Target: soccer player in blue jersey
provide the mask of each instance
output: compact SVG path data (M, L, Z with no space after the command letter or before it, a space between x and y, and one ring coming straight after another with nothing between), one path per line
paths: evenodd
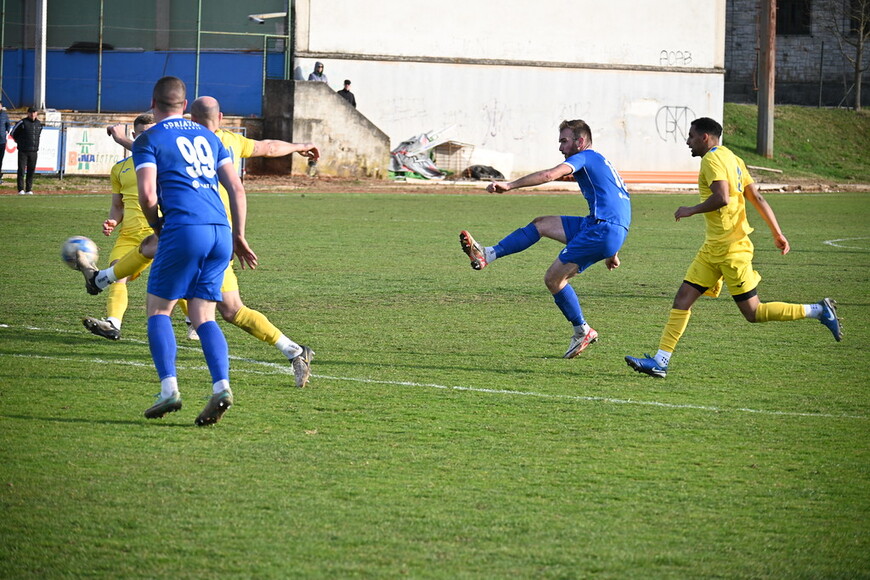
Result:
M310 347L299 345L285 335L260 312L247 307L241 300L238 279L230 262L224 274L221 300L217 305L217 309L223 318L255 337L274 346L288 358L292 366L297 387L305 387L309 379L314 352ZM255 157L280 157L296 153L312 160L319 158L319 149L312 143L293 143L277 140L254 140L237 133L219 129L223 118L218 101L212 97L202 96L190 104L190 118L216 134L233 158L236 173L240 172L241 159ZM99 293L106 287L114 288L116 280L127 277L137 276L149 266L158 246L154 236L148 236L134 249L126 253L113 265L101 271L86 265L80 268L85 276L86 287L89 293ZM114 126L111 133L117 142L127 148L132 148L132 141L116 132ZM231 215L228 197L225 188L219 188L226 212ZM196 337L195 330L189 328L188 338ZM137 188L134 175L132 188Z
M555 302L565 317L573 326L574 332L564 358L574 358L598 338L598 333L589 325L584 317L578 297L569 280L595 263L602 260L609 271L619 266L618 252L627 236L631 218L630 198L623 181L609 161L599 153L591 149L592 135L589 126L582 120L562 121L559 127L559 149L566 161L552 168L536 172L507 183L491 182L486 191L501 193L524 187L536 186L573 174L589 207L589 215L584 217L568 216L544 216L535 218L531 223L511 233L494 246L482 247L466 230L460 233L461 247L470 259L472 268L479 271L495 260L527 249L544 237L563 243L565 247L547 270L544 281Z
M258 259L245 240L246 208L245 191L234 168L231 156L213 132L181 116L187 105L185 83L176 77L163 77L154 86L152 105L156 124L133 143L133 158L137 173L140 207L160 240L148 283L147 307L149 344L161 383L161 391L157 403L144 412L147 418L157 418L181 408L175 365L177 346L170 319L172 310L179 298L187 298L189 315L198 334L213 383L213 395L195 422L201 426L215 423L234 402L229 383L229 362L227 342L215 319L216 302L220 300L223 274L235 250L242 266L256 267ZM232 212L232 230L219 194L219 181L228 191ZM163 217L158 220L158 203Z

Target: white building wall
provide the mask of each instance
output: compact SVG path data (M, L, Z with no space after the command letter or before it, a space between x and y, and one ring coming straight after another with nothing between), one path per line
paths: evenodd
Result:
M725 0L663 0L655 2L615 0L605 3L577 0L474 2L443 0L435 6L408 12L388 3L368 3L364 8L351 0L296 0L296 77L305 79L316 61L323 62L332 88L338 91L344 78L351 79L359 110L390 136L393 146L413 135L454 125L448 137L483 148L514 154L514 176L558 164L561 160L557 145L558 123L564 119L583 118L593 128L594 147L610 158L622 171L692 171L698 168L684 143L689 120L702 115L722 120Z

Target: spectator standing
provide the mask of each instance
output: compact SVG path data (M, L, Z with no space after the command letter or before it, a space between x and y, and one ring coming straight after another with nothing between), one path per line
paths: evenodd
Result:
M8 134L13 125L10 120L5 107L0 102L0 168L2 168L2 164L5 154ZM2 180L2 172L0 172L0 180Z
M313 72L309 74L308 79L310 81L322 82L328 84L328 80L326 75L324 73L324 67L323 63L318 61L315 64Z
M350 90L351 84L351 80L344 80L344 88L336 93L344 98L352 107L356 108L357 106L354 94Z
M27 116L18 122L11 131L11 136L16 142L18 150L17 184L19 191L19 195L33 195L32 186L37 160L41 133L43 126L38 119L38 111L33 107L28 107Z

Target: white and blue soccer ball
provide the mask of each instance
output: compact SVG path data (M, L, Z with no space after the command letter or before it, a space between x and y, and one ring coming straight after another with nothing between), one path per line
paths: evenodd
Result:
M99 253L97 245L89 238L82 236L74 236L67 239L63 244L61 250L61 258L71 268L76 269L76 251L82 251L85 255L86 259L93 264L97 263Z

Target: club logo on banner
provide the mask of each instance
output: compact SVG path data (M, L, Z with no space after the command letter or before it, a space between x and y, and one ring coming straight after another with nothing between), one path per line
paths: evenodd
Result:
M64 167L64 173L69 174L96 175L108 175L113 165L124 158L124 152L105 131L94 127L69 127L65 129L66 137L66 151Z
M90 152L90 146L95 144L88 139L88 130L83 130L81 140L76 143L78 146L79 152L74 162L77 170L90 170L92 164L96 163L96 155ZM71 163L74 160L70 159Z

